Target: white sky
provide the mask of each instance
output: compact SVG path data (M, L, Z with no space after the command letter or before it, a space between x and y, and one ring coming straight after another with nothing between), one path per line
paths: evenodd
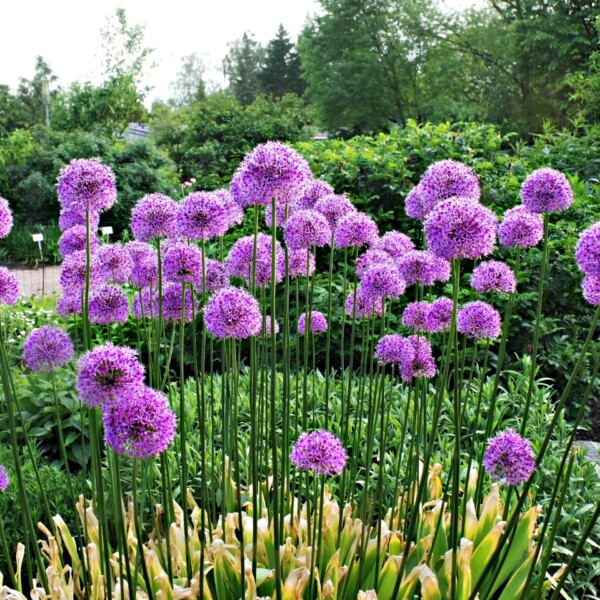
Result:
M148 83L154 88L150 93L150 99L157 97L166 100L170 94L169 84L175 80L183 56L196 53L213 68L211 76L219 85L221 62L227 51L227 43L241 37L245 30L252 32L257 40L264 44L275 36L281 22L294 42L306 19L320 9L317 0L170 0L163 2L148 0L102 0L95 2L88 0L0 0L0 84L7 84L15 91L20 77L31 78L34 72L35 57L41 54L59 78L58 84L65 87L74 81L99 81L99 60L102 51L100 31L119 6L125 9L129 24L145 25L144 45L155 49L152 59L159 65L151 71Z

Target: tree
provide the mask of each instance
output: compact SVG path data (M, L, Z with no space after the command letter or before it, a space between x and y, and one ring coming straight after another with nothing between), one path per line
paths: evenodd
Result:
M260 73L264 57L264 50L260 44L253 39L253 34L245 32L241 38L230 44L230 48L223 62L223 71L229 82L229 88L241 105L246 106L252 103L261 90Z
M204 80L206 69L204 62L195 53L182 57L182 63L181 68L177 74L177 79L171 85L174 95L168 102L174 106L189 106L197 101L202 100L206 97L206 88Z
M47 81L49 84L57 80L57 76L53 72L52 68L48 64L43 57L38 55L36 59L33 79L20 78L19 85L17 91L17 97L27 115L28 124L45 123L45 108L43 94L43 82ZM50 90L50 96L52 97L56 94L56 90Z
M259 74L261 92L272 96L277 99L282 98L285 93L295 93L301 96L306 86L301 76L299 57L284 27L280 24L276 37L269 42L265 50L264 62Z
M26 107L21 100L10 92L10 88L6 85L0 85L0 139L17 129L25 127L31 124L30 115Z

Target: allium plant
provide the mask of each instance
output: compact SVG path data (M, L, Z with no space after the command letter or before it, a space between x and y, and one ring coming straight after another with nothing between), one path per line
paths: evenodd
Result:
M0 304L13 305L18 301L19 295L19 282L16 276L8 269L4 267L0 267Z
M12 212L6 199L0 196L0 238L6 237L10 232L12 228L13 224L13 219Z
M94 159L74 159L59 172L57 183L58 198L63 210L78 210L99 213L111 207L116 202L116 187L114 174L110 168L93 158Z
M25 341L23 347L23 359L25 366L35 371L40 371L47 372L52 371L68 362L72 357L74 353L74 348L71 340L68 334L63 330L58 327L47 325L36 329L31 332Z
M174 236L177 230L177 222L178 204L172 199L165 195L156 193L154 194L149 194L140 199L132 209L131 230L135 238L140 241L145 242L158 238Z

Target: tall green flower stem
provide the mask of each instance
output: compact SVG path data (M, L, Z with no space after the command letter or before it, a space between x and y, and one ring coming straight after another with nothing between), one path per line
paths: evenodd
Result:
M330 242L330 254L328 278L328 298L327 321L328 325L326 334L325 363L325 388L324 429L328 431L329 419L329 411L330 379L331 375L330 370L330 354L332 321L333 273L335 244L333 231Z
M306 250L306 278L305 301L305 321L304 325L303 364L302 405L302 430L307 432L308 426L308 367L310 342L309 335L311 332L311 307L312 299L311 294L313 287L313 281L310 277L310 250Z
M142 480L143 484L142 494L141 498L138 498L137 486L138 474L138 458L133 458L132 481L133 517L134 522L135 534L138 541L143 539L142 532L141 516L144 512L145 488L146 477L144 476ZM148 596L148 600L154 600L152 582L149 575L144 553L143 547L139 544L136 554L136 565L133 578L133 581L137 581L138 566L137 561L139 560L141 565L142 573ZM168 527L167 525L166 538L167 555L170 555L169 545L170 546Z
M309 597L313 597L315 582L315 576L314 578L315 568L319 568L322 550L323 530L324 494L324 488L325 474L313 477L314 496L313 509L313 524L311 562L311 566L310 570L311 576L309 592ZM308 524L309 530L311 526L310 517L310 506L307 517L308 515L309 520Z
M17 591L22 592L22 587L20 577L21 576L17 577L13 568L11 558L11 554L12 552L8 545L5 534L4 522L2 518L2 514L0 512L0 546L3 552L6 559L6 563L8 570L9 576L13 585Z
M119 459L118 453L112 452L113 465L112 472L113 477L112 486L113 498L117 532L117 541L119 556L119 578L123 581L123 563L124 561L128 587L131 592L134 600L137 586L132 578L128 547L127 542L126 519L125 515L126 511L123 506L123 497L122 492ZM121 600L125 599L125 586L120 585L120 594Z

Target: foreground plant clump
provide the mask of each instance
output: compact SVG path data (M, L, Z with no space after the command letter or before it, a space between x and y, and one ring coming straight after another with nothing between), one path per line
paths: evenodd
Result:
M544 291L551 269L548 247L552 212L567 210L574 199L567 177L550 167L532 172L522 184L522 203L499 217L482 203L477 174L452 159L433 164L406 200L406 213L423 223L424 250L401 231L380 232L376 222L311 174L305 159L281 142L268 142L246 155L228 189L193 193L178 201L157 193L144 196L132 211L131 229L135 240L124 245L102 243L95 234L99 214L117 201L114 174L96 159L73 160L60 174L57 188L61 207L62 294L56 305L76 340L54 325L34 330L23 345L23 368L48 374L52 385L59 457L68 475L74 467L66 448L79 435L85 454L77 468L87 470L92 492L68 487L80 521L71 524L52 514L38 470L36 479L45 513L41 545L27 504L20 450L35 458L14 380L16 366L1 342L1 372L13 460L0 474L0 487L17 486L22 503L22 541L0 597L162 598L166 597L245 598L556 598L567 585L600 513L600 502L589 511L580 538L572 541L568 563L556 564L555 545L576 455L572 443L600 364L587 365L600 313L599 306L568 383L554 398L540 395L536 374ZM530 355L510 415L499 405L502 389L515 379L503 366L518 289L520 264L541 241L540 273ZM583 232L576 253L586 301L600 306L600 231L596 225ZM77 353L76 388L81 404L80 430L65 437L55 373ZM562 437L563 409L587 367L593 372L570 433ZM12 306L19 296L13 273L0 267L0 302ZM0 221L6 236L12 224L9 204L0 202ZM253 233L236 236L229 231L240 224ZM0 520L4 553L12 555ZM555 475L551 482L542 475L550 463ZM334 335L342 350L332 352ZM539 414L546 420L539 434Z

